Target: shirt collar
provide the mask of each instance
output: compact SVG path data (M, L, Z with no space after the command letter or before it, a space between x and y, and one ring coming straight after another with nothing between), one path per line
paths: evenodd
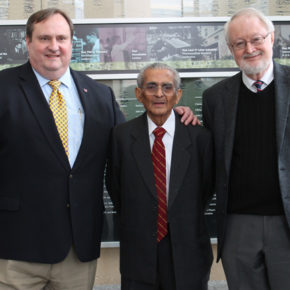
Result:
M69 88L70 86L71 88L71 79L70 68L68 67L66 71L58 80L61 81L62 84ZM41 75L33 68L33 70L39 83L41 87L45 86L50 80L45 78Z
M269 67L263 76L260 80L263 81L263 82L266 86L270 84L274 78L273 63L274 62L271 62ZM253 89L253 85L255 82L256 81L250 78L243 72L242 73L242 78L243 82L247 88L251 90Z
M174 136L175 126L175 115L173 110L172 110L170 115L163 125L161 126L166 130L166 134L167 133L172 137ZM153 134L153 132L157 126L151 119L147 113L148 129L149 135Z

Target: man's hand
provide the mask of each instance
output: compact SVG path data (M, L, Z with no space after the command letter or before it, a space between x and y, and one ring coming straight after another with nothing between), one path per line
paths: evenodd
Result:
M181 121L185 125L187 125L191 123L193 126L197 125L201 125L201 123L199 119L197 117L192 111L189 107L185 106L179 106L174 109L177 113L178 114L182 116Z

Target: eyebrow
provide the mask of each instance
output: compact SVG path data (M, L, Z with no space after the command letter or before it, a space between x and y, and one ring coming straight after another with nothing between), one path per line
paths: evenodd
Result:
M159 84L163 85L170 85L168 84L173 85L173 83L169 82L163 82L161 83ZM158 85L159 83L155 82L148 82L146 83L145 84L145 85L150 84Z

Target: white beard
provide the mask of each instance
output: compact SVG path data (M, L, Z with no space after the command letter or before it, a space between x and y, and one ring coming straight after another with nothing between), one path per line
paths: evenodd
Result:
M261 60L258 64L254 66L250 64L246 61L246 58L250 56L261 54L261 52L256 52L251 55L247 55L249 54L244 55L242 60L240 64L240 68L245 74L250 75L255 75L259 74L263 72L267 69L270 64L272 60L270 58L269 60L265 59L261 59ZM263 53L262 54L263 56Z

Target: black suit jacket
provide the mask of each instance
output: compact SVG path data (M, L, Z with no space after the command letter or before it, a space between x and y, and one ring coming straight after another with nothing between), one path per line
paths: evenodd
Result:
M203 117L204 125L211 130L214 138L216 162L216 180L215 185L217 197L217 214L218 236L218 259L220 257L224 241L226 225L229 179L235 132L239 90L242 82L242 73L240 72L232 77L224 80L206 90L203 95ZM290 77L290 67L284 66L274 63L275 110L276 136L278 163L278 170L279 181L284 209L289 226L290 224L290 154L289 150L290 146Z
M119 214L120 228L120 268L122 277L154 284L156 277L157 240L156 234L157 230L156 222L157 218L157 198L155 187L146 113L141 116L114 129L113 140L112 161L108 175L111 179L108 186L114 204ZM212 144L210 134L204 127L183 126L177 116L172 155L168 207L168 215L169 229L172 246L176 283L179 290L191 289L201 290L203 284L207 281L212 259L211 245L204 218L204 209L211 191L212 180Z
M52 114L30 65L27 63L19 67L6 70L0 72L0 235L0 258L47 263L55 263L64 259L73 243L76 253L81 261L89 261L95 259L99 256L102 225L103 219L103 178L109 144L110 131L114 125L124 120L112 93L110 89L75 71L71 71L85 112L85 117L83 137L79 152L72 169L71 168L60 140Z

